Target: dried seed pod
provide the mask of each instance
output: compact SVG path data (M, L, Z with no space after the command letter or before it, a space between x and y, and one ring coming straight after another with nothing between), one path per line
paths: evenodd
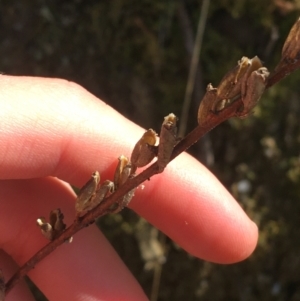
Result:
M130 202L134 195L136 187L127 193L120 199L114 204L112 206L110 209L110 213L116 213L120 212L123 208L128 206ZM134 177L134 175L130 175L130 179L132 177Z
M137 166L138 167L142 167L145 166L151 162L156 155L155 146L155 145L157 141L157 135L155 131L151 129L150 129L145 132L141 138L136 144L132 152L130 160L135 170Z
M134 195L136 188L134 188L131 190L126 194L124 196L119 206L120 206L120 210L123 209L123 208L128 206L130 202ZM130 178L132 178L136 175L131 174L129 177Z
M96 206L93 203L93 199L94 197L100 181L100 175L98 171L95 171L92 175L89 181L82 187L77 196L76 202L75 205L75 209L77 213L77 216L82 216Z
M217 88L217 100L230 99L234 97L238 94L240 94L241 88L241 79L246 75L247 71L251 65L251 61L248 57L243 57L238 61L238 65L234 67L234 68L227 72L220 82L219 86Z
M107 180L103 182L100 187L97 191L94 199L94 203L95 207L99 204L107 197L112 193L114 192L115 188L114 182Z
M114 190L116 190L121 186L130 178L134 177L134 176L131 172L132 165L128 158L122 155L118 158L119 162L115 172L114 179L114 183L110 182L115 185L114 186ZM110 210L112 214L113 213L116 213L120 211L126 206L127 206L134 195L134 190L136 189L133 189L130 191L115 203Z
M221 101L225 99L230 103L234 101L238 97L241 95L242 91L246 85L248 78L252 72L262 67L262 64L259 58L256 55L254 58L250 59L246 57L242 57L241 61L238 61L238 65L227 73L223 78L217 88L217 95L216 106L218 105L218 101Z
M208 84L207 88L206 89L206 93L200 103L200 107L199 105L197 120L198 118L198 124L201 125L204 123L207 118L208 115L214 113L215 107L215 102L217 95L217 88L215 88L211 85L213 84Z
M247 81L247 85L245 89L246 91L243 93L244 97L242 98L243 104L243 106L240 111L237 112L237 116L242 118L247 116L256 105L258 102L265 89L267 83L267 79L270 73L268 72L267 68L263 67L255 71L253 71Z
M128 206L130 202L134 195L135 191L135 189L133 189L129 191L123 198L122 202L122 206L123 208Z
M126 156L122 155L118 158L119 162L115 171L114 178L115 190L126 182L131 172L131 164Z
M164 118L164 121L161 128L160 136L160 140L158 148L158 152L157 161L159 168L161 172L166 166L169 162L172 154L173 149L177 142L177 125L176 125L178 118L172 113L170 114Z
M256 56L251 59L243 56L239 62L238 60L238 65L228 72L222 79L218 87L214 89L211 84L208 85L206 94L200 104L198 112L198 121L199 125L203 125L210 114L216 114L224 109L239 98L241 98L243 102L243 108L237 112L237 116L241 117L247 115L257 102L264 90L268 71L266 68L262 67L262 63L259 58Z
M47 239L51 241L53 240L54 232L50 223L46 222L46 219L43 217L41 217L37 219L37 224L40 228L42 233Z
M49 224L44 217L41 217L37 219L37 224L40 228L42 233L47 239L51 241L55 239L57 237L65 230L66 226L63 221L64 216L62 214L60 209L55 209L50 212Z
M282 60L288 63L294 63L295 61L300 59L300 18L298 18L298 19L291 29L285 42L282 51Z
M60 234L61 232L65 230L66 226L63 221L64 217L64 216L60 209L55 209L50 212L50 215L49 220L51 225L54 230L55 231Z

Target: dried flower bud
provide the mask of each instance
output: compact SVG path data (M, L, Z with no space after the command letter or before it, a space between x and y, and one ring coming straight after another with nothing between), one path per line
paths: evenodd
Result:
M169 162L175 145L176 145L177 141L177 125L176 125L178 118L172 113L170 114L164 118L164 121L161 128L160 136L160 140L158 150L157 162L159 167L159 170L162 171L166 166Z
M200 105L198 111L198 124L201 125L204 123L207 118L208 115L216 112L212 111L215 109L215 102L217 95L217 88L215 88L211 85L213 84L208 84L207 88L206 89L206 93L200 103Z
M242 99L243 105L241 109L236 113L238 117L246 117L256 105L258 102L265 89L267 83L267 79L269 75L267 68L263 67L255 71L253 71L247 81L247 84L245 93L243 93L244 97Z
M248 78L252 72L262 67L262 64L259 58L256 55L254 58L250 59L246 57L242 57L242 60L238 61L238 65L227 73L223 78L217 88L217 93L216 106L218 105L218 101L221 101L225 99L228 100L228 103L232 103L236 98L240 96L246 84Z
M55 209L50 212L50 218L49 216L50 223L52 227L54 230L55 231L60 234L61 232L65 230L66 226L63 221L64 217L60 209Z
M254 58L250 59L246 57L242 57L238 62L238 65L225 74L217 88L214 88L210 83L207 87L207 91L203 99L200 104L198 112L198 121L199 125L203 125L210 114L216 114L224 109L238 99L242 99L243 103L243 107L236 113L238 117L246 116L251 108L253 108L259 99L265 88L266 83L266 79L269 74L266 68L262 67L262 63L256 55ZM256 82L254 85L254 79Z
M141 138L136 144L132 152L130 160L135 170L137 166L138 167L142 167L145 166L151 162L156 155L155 148L154 150L157 139L157 135L156 132L151 129L150 129L145 132Z
M51 241L55 239L57 237L65 230L66 226L63 221L64 216L63 215L60 210L61 209L55 209L50 212L49 224L44 217L41 217L37 219L37 224L40 228L42 233L47 239Z
M76 202L75 205L75 209L77 213L77 216L82 216L95 207L94 200L93 200L100 181L100 175L98 171L97 171L92 174L92 175L89 181L82 187L77 196Z
M298 19L291 29L285 42L283 47L282 54L282 60L286 62L287 63L293 63L298 60L300 59L300 18L298 18Z
M125 196L123 198L122 202L122 206L123 208L128 206L130 202L134 195L135 191L135 189L130 190L126 195L125 193Z
M131 164L126 156L122 155L118 158L119 162L115 172L114 179L115 186L116 189L122 185L126 182L131 172Z
M102 201L112 193L114 192L115 188L114 182L107 180L103 182L100 187L97 191L94 200L94 207L101 203Z
M52 241L53 239L53 231L52 226L48 223L44 217L41 217L37 219L37 224L40 228L42 233L48 240Z
M246 75L247 71L251 65L251 63L250 59L246 57L242 57L241 60L238 61L238 65L234 67L234 68L227 72L220 82L219 86L217 88L217 100L230 99L231 99L239 94L240 94L241 88L241 79Z
M134 196L135 190L137 188L134 188L127 193L115 203L110 207L110 213L117 213L121 211L123 208L128 206L131 200Z
M128 159L128 158L122 155L119 158L119 163L116 169L114 179L115 189L117 189L125 183L128 179L129 178L134 176L135 175L131 175L131 164ZM123 209L124 207L128 205L134 194L135 189L133 189L126 194L125 194L121 201L120 200L112 207L116 207L111 210L112 213L116 213ZM153 141L148 141L153 144Z

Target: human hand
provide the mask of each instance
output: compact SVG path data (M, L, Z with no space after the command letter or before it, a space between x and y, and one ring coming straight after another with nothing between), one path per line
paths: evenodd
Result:
M144 131L76 84L56 79L2 76L0 78L1 97L0 102L1 127L0 134L0 158L1 162L0 175L0 243L4 251L0 255L0 268L4 269L6 280L11 276L15 267L4 252L8 253L18 265L22 265L37 251L47 243L35 223L36 219L41 216L48 216L51 209L62 208L67 226L73 222L75 214L74 204L76 196L67 182L80 187L87 181L93 171L99 170L102 180L112 179L117 159L120 154L130 155L133 147ZM187 154L182 154L171 162L163 173L152 178L146 183L144 190L138 189L129 207L162 231L192 255L214 262L230 263L242 260L251 254L257 243L257 227L248 218L239 205L211 173L197 161ZM31 278L50 300L147 300L140 287L105 238L94 225L79 232L72 243L63 245L38 264L29 274ZM33 300L24 287L20 284L8 295L6 300Z

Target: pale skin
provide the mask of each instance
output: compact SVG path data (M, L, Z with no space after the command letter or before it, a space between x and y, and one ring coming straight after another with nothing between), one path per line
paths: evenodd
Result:
M81 87L66 80L23 77L12 77L0 75L0 113L1 117L0 140L0 178L0 242L3 252L0 252L0 266L4 271L4 275L8 278L16 268L11 259L7 259L8 253L18 266L22 264L47 242L36 225L36 219L41 216L47 216L52 209L60 208L65 216L65 221L68 226L75 218L75 194L66 182L81 187L96 169L101 173L101 181L112 178L120 154L130 156L131 150L145 131L128 120ZM169 236L188 252L197 257L219 263L233 263L243 260L251 255L257 243L258 233L256 225L249 219L236 201L210 172L197 161L187 154L182 154L167 166L163 173L146 182L144 190L138 189L129 207ZM142 290L100 231L93 225L77 233L72 244L65 244L37 265L29 275L50 300L119 300L142 301L147 299ZM7 296L6 301L17 300L28 301L33 299L24 284L20 284Z

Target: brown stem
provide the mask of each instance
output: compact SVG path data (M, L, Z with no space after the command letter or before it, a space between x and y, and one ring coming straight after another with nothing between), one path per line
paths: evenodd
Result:
M271 75L268 80L267 87L268 88L272 86L290 74L300 68L300 56L299 59L298 59L293 62L287 62L281 61L278 65L275 70Z
M10 291L17 282L24 276L37 264L49 254L83 228L94 222L96 218L100 217L110 212L109 208L119 200L127 193L134 188L137 187L145 181L149 179L154 175L161 172L157 163L155 161L151 166L135 177L130 179L115 192L101 203L95 208L82 217L75 220L73 224L68 228L59 236L53 241L49 243L41 249L26 262L12 277L6 284L6 293ZM217 114L211 113L202 125L197 127L193 130L174 147L171 159L172 160L199 140L203 135L224 121L236 115L237 110L241 107L242 103L241 99L237 99L237 100L221 111ZM267 88L272 86L289 74L300 68L300 60L295 60L295 62L280 62L273 75L268 78Z

